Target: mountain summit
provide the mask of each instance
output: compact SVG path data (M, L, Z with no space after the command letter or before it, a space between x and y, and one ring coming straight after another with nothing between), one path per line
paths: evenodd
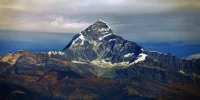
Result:
M100 20L99 20L96 22L92 25L91 25L83 31L75 36L74 37L67 47L64 49L66 49L70 46L84 45L85 42L90 41L100 41L104 39L104 38L109 36L110 35L114 35L112 30L110 28L104 21Z
M74 36L70 43L61 51L55 51L32 53L28 51L19 51L0 56L0 100L11 99L30 99L34 98L38 100L106 100L158 100L162 99L173 100L186 99L190 100L196 97L199 100L200 92L200 59L191 60L181 59L173 55L156 52L152 52L145 50L140 46L133 42L126 40L121 37L116 35L105 22L99 20L78 34Z
M63 50L67 55L68 53L67 59L72 61L81 62L92 62L92 64L99 65L103 67L123 66L126 66L130 64L136 63L145 59L146 55L142 53L143 48L133 42L128 41L117 35L113 33L112 29L107 25L107 23L101 20L98 20L98 21L91 25L79 34L75 35L71 41Z
M128 68L127 70L130 68L140 67L143 68L151 68L171 70L175 70L181 73L192 75L192 74L196 76L200 74L199 68L196 68L200 65L198 61L198 60L193 61L191 60L187 60L179 58L169 53L167 54L153 51L149 51L142 49L144 48L135 43L124 39L120 36L116 35L108 25L107 23L101 20L98 20L98 21L91 25L83 31L73 37L73 38L70 42L63 50L64 51L55 52L57 51L52 52L48 52L49 55L54 54L51 56L55 55L68 60L69 61L73 63L80 64L86 64L90 66L94 66L92 68L96 67L99 68L111 68L113 73L113 69L118 68ZM104 72L97 70L94 71L97 73L111 73L109 72Z

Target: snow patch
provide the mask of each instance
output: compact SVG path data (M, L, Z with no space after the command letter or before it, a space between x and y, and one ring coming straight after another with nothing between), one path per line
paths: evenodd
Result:
M104 68L112 68L118 66L122 66L126 67L129 66L129 62L123 62L117 63L113 63L109 61L108 62L104 60L106 59L100 59L102 60L98 59L97 60L93 60L91 63L97 66Z
M79 37L75 39L72 43L72 47L74 45L75 46L79 44L77 44L75 43L79 40L81 40L81 44L80 45L83 45L85 40L85 38L82 33L78 33L81 35Z
M79 37L79 39L81 39L82 40L81 45L83 45L85 40L84 36L83 35L82 33Z
M82 64L86 64L86 62L76 61L71 61L74 63Z
M61 51L50 51L46 53L50 56L53 55L64 55L65 53Z
M115 41L117 39L111 39L107 42Z
M145 51L144 48L141 48L141 51Z
M99 38L99 40L102 40L106 37L111 35L113 34L107 34Z
M183 74L184 74L186 73L182 70L178 71Z
M130 57L135 53L129 53L123 56L126 57L124 58Z
M104 59L99 59L93 60L92 59L91 64L98 66L102 68L111 68L119 66L122 67L127 67L131 65L139 62L144 61L147 55L142 53L141 53L137 59L138 60L133 61L135 62L130 63L129 61L125 62L111 63L113 62L107 61L105 60L110 60L110 58ZM88 62L73 61L72 62L76 63L80 63L84 64ZM131 53L127 54L127 56L130 56L134 54L135 53Z
M103 28L99 29L100 33L101 31L102 33L103 34L109 33L110 28Z
M135 64L139 62L145 61L147 56L146 54L143 53L139 54L139 55L135 61L129 64L131 65Z
M100 19L97 21L104 23L109 27L107 28L110 28L106 22Z

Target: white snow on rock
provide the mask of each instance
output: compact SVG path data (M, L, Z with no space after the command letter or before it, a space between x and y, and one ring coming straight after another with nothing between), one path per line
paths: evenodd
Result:
M178 72L184 74L186 73L182 70L181 70Z
M100 67L105 68L112 68L118 66L128 67L129 66L139 62L144 61L147 55L142 53L141 53L137 59L138 60L133 61L135 62L129 63L129 61L125 62L113 63L109 61L104 61L107 59L97 59L92 61L91 63ZM125 57L131 56L135 53L129 53L125 55L127 56Z
M103 28L99 29L100 33L101 31L102 33L103 34L109 33L110 28Z
M131 65L135 64L139 62L145 61L147 56L146 54L143 53L139 54L139 55L135 61L129 64Z
M145 51L144 48L141 48L141 51Z
M99 38L99 40L102 40L106 37L111 35L113 34L107 34Z
M64 55L65 53L61 51L50 51L46 53L50 56L53 55Z
M75 63L82 64L86 64L86 62L78 61L73 60L72 62Z
M97 21L105 23L108 27L110 30L110 28L106 22L100 19Z
M79 39L81 39L82 40L81 45L83 45L85 40L84 36L83 35L82 33L79 37Z
M128 67L129 63L130 62L125 62L113 63L109 61L105 61L105 59L100 59L102 60L99 59L95 59L97 60L93 60L91 63L94 65L98 66L102 68L112 68L117 66L121 66Z
M129 53L123 56L126 57L124 58L130 57L135 53Z
M147 55L142 53L141 53L137 59L138 60L133 61L135 62L130 63L129 61L125 61L116 63L113 63L109 61L105 61L107 60L111 60L109 59L100 59L92 60L91 63L92 64L102 68L112 68L117 66L126 67L127 67L134 64L139 62L144 61ZM74 63L83 63L81 64L86 63L88 62L80 61L71 61ZM135 53L130 53L125 56L127 57L132 55Z
M115 41L117 39L111 39L107 42Z
M142 53L140 54L139 55L138 59L134 61L136 63L146 60L146 56L148 55Z
M81 44L80 45L83 45L85 40L85 38L82 33L78 33L81 35L79 37L75 39L72 43L72 47L73 46L79 45L77 44L75 43L79 40L81 40Z

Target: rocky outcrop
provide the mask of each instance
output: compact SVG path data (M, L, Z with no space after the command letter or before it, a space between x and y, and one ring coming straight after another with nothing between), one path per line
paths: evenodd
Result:
M31 99L27 96L42 100L44 99L61 100L65 99L68 100L123 100L132 100L137 99L141 100L170 99L191 99L191 98L199 100L200 90L199 84L200 82L200 59L191 60L181 59L171 54L167 54L147 51L142 47L133 42L126 40L121 37L116 35L105 22L99 20L80 33L76 35L68 45L61 51L54 51L34 53L27 51L19 51L12 53L10 53L0 57L0 99L15 98L19 98ZM3 91L5 86L10 91Z
M115 35L108 25L104 22L100 20L98 21L80 33L75 36L74 37L70 43L65 47L63 51L67 54L67 59L73 61L73 60L83 62L92 62L97 65L103 63L108 63L112 64L116 63L116 65L120 64L123 65L123 63L127 65L128 64L134 61L139 55L142 51L141 50L142 48L138 45L136 43L125 40L122 37Z
M133 42L129 41L126 40L119 36L117 36L107 24L106 22L100 20L95 23L87 28L83 31L75 36L74 37L71 41L62 51L66 54L64 58L68 59L70 61L89 64L103 68L115 68L119 67L126 68L131 66L138 65L145 67L157 68L174 71L180 72L182 73L193 74L199 77L200 75L199 69L200 63L199 65L198 60L187 60L179 58L173 55L168 53L168 54L157 52L153 52L147 51L142 47Z
M59 58L50 62L54 63L54 66L49 66L48 64L44 66L37 66L36 63L28 62L24 65L22 65L23 60L27 59L28 56L31 61L37 60L34 58L41 59L46 59L41 56L37 54L29 54L25 56L22 56L16 64L16 66L12 66L9 73L7 72L0 76L0 99L5 100L3 99L10 98L19 99L23 98L28 99L34 98L38 100L42 100L46 99L51 100L72 100L76 99L85 100L125 100L123 99L130 100L138 99L141 100L170 99L188 99L192 97L195 100L200 95L198 82L195 82L190 78L179 73L162 70L156 70L152 68L147 68L140 66L136 67L130 67L126 69L117 69L116 72L117 76L113 79L95 76L77 72L73 69L75 66L68 67L61 64ZM78 65L85 68L88 66ZM52 56L51 59L55 59ZM1 91L5 89L7 91ZM70 63L68 61L68 66Z

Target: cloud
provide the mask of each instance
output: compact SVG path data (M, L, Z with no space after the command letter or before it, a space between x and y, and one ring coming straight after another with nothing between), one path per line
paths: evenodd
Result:
M15 30L35 31L54 32L77 33L83 30L98 19L102 19L106 21L116 33L130 40L137 41L148 41L152 40L156 41L195 40L199 40L198 38L200 31L200 24L199 15L193 15L193 13L188 13L181 15L180 12L200 12L200 0L103 0L105 1L99 0L1 0L0 7L0 29ZM142 39L137 37L143 37Z
M67 29L68 31L71 30L82 29L82 30L89 26L91 24L84 22L77 22L70 19L67 19L67 20L63 17L61 16L56 17L51 23L50 21L50 25L51 27ZM73 31L71 32L75 32L77 31Z
M14 20L10 19L14 22L10 23L12 24L11 26L9 22L7 25L7 26L13 30L28 31L32 31L49 32L60 32L73 33L77 33L81 31L79 30L83 30L91 24L92 23L85 22L84 20L80 21L75 19L69 19L62 17L64 16L52 15L54 16L50 15L52 16L35 17L37 16L26 17L28 16L21 17L16 20L16 19Z
M200 54L195 54L187 57L188 60L195 59L200 59Z
M11 10L18 11L22 13L62 13L70 15L82 13L80 14L88 13L86 14L97 13L107 13L120 14L141 13L151 13L176 10L177 9L192 10L190 9L195 10L195 9L199 10L200 6L200 1L198 0L109 0L105 1L99 0L50 0L46 1L42 0L28 0L30 1L24 0L1 0L0 9L5 10Z

